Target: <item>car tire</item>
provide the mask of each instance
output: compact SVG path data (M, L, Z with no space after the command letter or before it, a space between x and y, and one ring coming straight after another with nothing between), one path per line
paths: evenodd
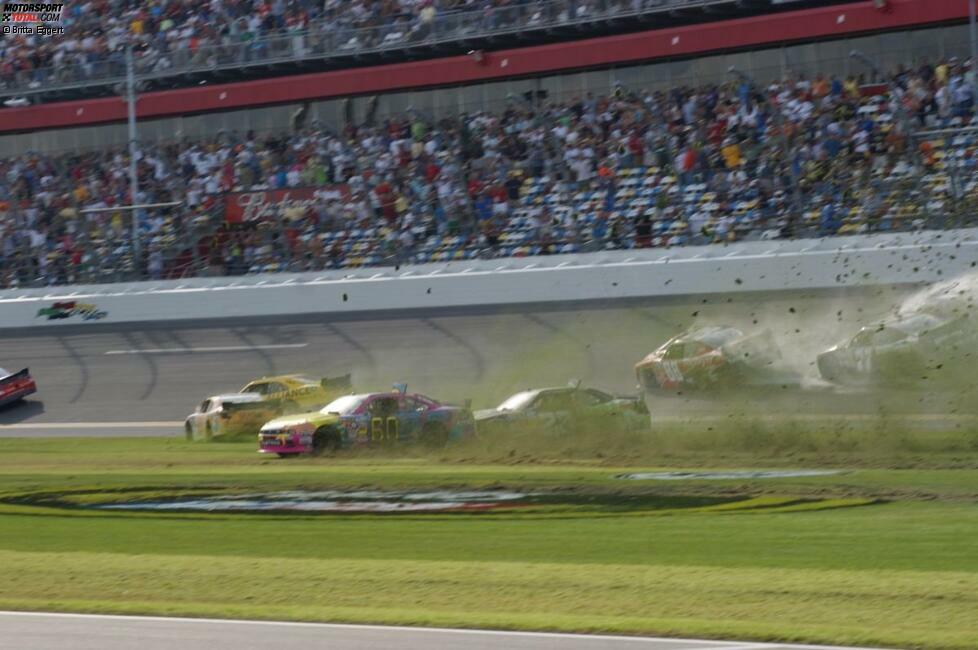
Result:
M213 437L213 433L212 428L210 423L208 421L205 428L205 434L204 439L208 442L212 441Z
M192 442L194 438L193 435L193 429L191 423L187 422L184 427L185 431L185 438L187 442Z
M418 438L418 443L424 447L434 449L443 447L448 443L449 437L449 432L443 423L437 422L428 422L423 425Z
M314 433L313 440L313 455L320 455L327 452L332 453L338 451L342 445L342 439L339 431L332 427L322 427Z

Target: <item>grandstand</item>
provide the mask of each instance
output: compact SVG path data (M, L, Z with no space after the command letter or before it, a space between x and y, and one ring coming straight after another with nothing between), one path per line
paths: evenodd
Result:
M194 80L178 65L139 69L138 195L131 197L127 145L124 103L117 98L56 100L90 77L92 86L119 80L95 58L90 74L45 72L45 56L78 51L79 45L5 43L7 96L38 102L28 108L10 106L1 138L0 288L419 263L456 260L950 227L971 224L978 188L975 178L974 79L961 7L921 12L926 0L821 6L669 1L564 3L565 22L592 23L621 34L580 42L567 30L551 30L547 44L413 61L411 37L389 38L391 28L407 34L448 7L439 3L330 3L314 18L306 2L211 3L199 11L161 4L162 18L123 3L98 14L101 24L73 37L84 51L104 45L117 54L131 32L152 46L197 55L209 46L182 42L201 20L221 32L244 22L271 39L310 26L375 30L369 45L403 61L379 66L356 62L357 87L342 95L339 70L290 77L307 66L263 65L264 80L225 82L219 92L232 99L227 110L182 115L176 107L217 91L206 86L149 92L165 76L173 86ZM685 55L591 66L586 54L530 75L521 67L524 53L616 52L592 47L606 38L683 44ZM560 16L549 3L459 3L452 25L482 17L465 42L484 43L505 21L485 20L499 12ZM635 33L636 22L614 26L613 16L663 12L680 26ZM256 47L247 57L221 62L219 66L252 67L272 51ZM744 41L721 53L710 38L719 28ZM134 246L130 203L171 206L139 211L139 247ZM349 41L345 33L307 54L324 59ZM299 100L266 105L283 79ZM788 43L760 35L790 23L794 34ZM728 15L703 13L722 4L745 29L730 30ZM422 69L431 82L404 81ZM17 134L22 116L32 129Z
M199 80L241 79L293 74L300 71L357 67L410 57L441 57L474 49L574 40L586 36L622 33L830 4L845 0L540 0L535 2L500 0L402 0L372 1L312 0L232 1L194 4L168 1L146 6L138 2L115 3L108 6L73 4L66 7L61 23L67 33L60 39L7 38L0 45L0 57L5 64L0 77L0 86L10 97L19 94L37 101L111 93L113 85L125 78L125 46L133 47L136 69L144 86L153 89L195 85Z

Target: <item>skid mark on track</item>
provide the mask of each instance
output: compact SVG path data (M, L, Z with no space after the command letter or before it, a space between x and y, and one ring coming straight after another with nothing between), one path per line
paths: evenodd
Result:
M266 366L266 371L263 376L272 376L276 375L276 363L270 354L255 343L248 334L248 330L240 328L233 328L229 331L241 340L252 352L260 357Z
M350 347L358 352L364 359L366 363L366 370L373 372L377 366L376 360L370 350L351 335L339 328L336 324L328 323L324 323L323 328L328 332L338 337Z
M585 341L572 334L563 328L545 320L540 315L527 313L525 316L530 321L570 342L584 352L587 366L587 376L592 377L596 376L596 370L597 366L592 348L591 343Z
M486 373L486 362L482 353L478 348L455 333L431 319L425 318L420 322L451 340L468 351L474 359L475 377L477 381L483 379Z
M58 336L57 340L64 349L69 357L73 360L78 367L81 375L80 383L74 395L69 399L69 403L77 403L85 393L89 385L90 375L88 367L82 356L74 349L67 338Z
M144 353L138 355L147 365L149 369L149 377L145 389L138 399L143 400L148 398L153 392L158 383L159 370L156 361L149 355ZM139 348L138 342L132 334L126 333L124 337L133 350ZM161 345L161 340L155 332L146 331L145 336L151 340L154 345Z

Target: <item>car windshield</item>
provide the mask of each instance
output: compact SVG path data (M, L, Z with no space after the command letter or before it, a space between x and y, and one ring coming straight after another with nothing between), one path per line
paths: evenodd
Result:
M356 410L362 403L367 396L362 395L346 395L333 400L319 411L324 414L334 413L344 415Z
M519 411L530 403L536 395L536 392L532 391L525 391L513 395L507 399L496 408L497 411Z

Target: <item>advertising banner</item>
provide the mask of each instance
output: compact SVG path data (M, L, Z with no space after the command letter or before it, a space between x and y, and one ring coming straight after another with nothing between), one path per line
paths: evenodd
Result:
M288 209L297 208L304 210L318 201L345 200L349 198L349 189L347 185L340 184L318 187L306 187L270 190L226 193L225 198L225 222L232 224L238 224L268 219L276 219Z

